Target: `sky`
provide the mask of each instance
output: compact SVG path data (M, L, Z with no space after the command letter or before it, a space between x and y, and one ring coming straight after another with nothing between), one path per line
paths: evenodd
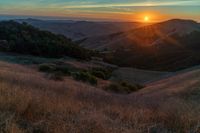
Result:
M174 18L188 19L192 19L200 22L200 0L0 0L0 15L4 15L31 16L40 16L45 18L44 16L52 17L57 18L68 18L94 20L101 20L106 21L104 20L119 21L143 21L146 16L152 22L162 21Z

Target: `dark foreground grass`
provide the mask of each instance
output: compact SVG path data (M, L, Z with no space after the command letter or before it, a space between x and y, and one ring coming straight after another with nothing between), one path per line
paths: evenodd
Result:
M165 102L160 101L156 104L152 105L147 100L144 104L141 97L141 101L134 100L134 96L120 95L114 95L110 93L107 93L91 85L76 81L68 77L65 81L59 82L44 78L42 74L34 70L17 65L9 64L1 62L0 65L0 132L3 133L109 133L178 133L199 133L199 119L200 113L199 104L179 97L174 97L170 100L165 100Z

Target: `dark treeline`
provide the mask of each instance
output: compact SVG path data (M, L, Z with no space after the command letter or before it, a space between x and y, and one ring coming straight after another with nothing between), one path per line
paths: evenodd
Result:
M87 50L75 44L69 39L62 35L56 35L50 32L46 31L42 31L34 27L29 25L26 23L22 23L22 24L12 21L4 21L0 22L0 36L1 50L4 51L13 52L23 54L28 54L38 56L52 57L56 57L69 56L81 59L89 59L93 53L93 51Z

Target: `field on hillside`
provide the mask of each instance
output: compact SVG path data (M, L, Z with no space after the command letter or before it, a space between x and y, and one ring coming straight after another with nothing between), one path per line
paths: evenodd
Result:
M106 92L97 86L93 86L89 84L78 81L66 76L63 81L59 81L49 80L44 73L40 73L33 67L14 64L4 62L0 62L0 132L11 133L61 133L65 132L74 133L128 133L144 133L148 132L153 133L167 132L181 133L185 132L198 133L200 130L200 107L198 103L200 100L200 71L196 70L158 81L150 84L145 88L137 92L127 95L123 95Z
M174 73L168 72L162 72L152 71L142 70L138 69L121 67L122 68L117 69L113 72L113 76L112 76L111 80L117 81L124 80L128 82L135 83L139 83L144 84L158 80L171 75Z

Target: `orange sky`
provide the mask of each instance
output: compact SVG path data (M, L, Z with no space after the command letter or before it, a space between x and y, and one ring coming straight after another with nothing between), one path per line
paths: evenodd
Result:
M99 20L130 21L144 21L144 17L147 16L149 17L149 21L153 22L162 21L173 18L192 19L200 22L200 0L141 0L83 0L41 0L4 0L0 0L0 15L4 14L5 15L33 16L49 16L67 18L88 19L95 20L93 19Z

